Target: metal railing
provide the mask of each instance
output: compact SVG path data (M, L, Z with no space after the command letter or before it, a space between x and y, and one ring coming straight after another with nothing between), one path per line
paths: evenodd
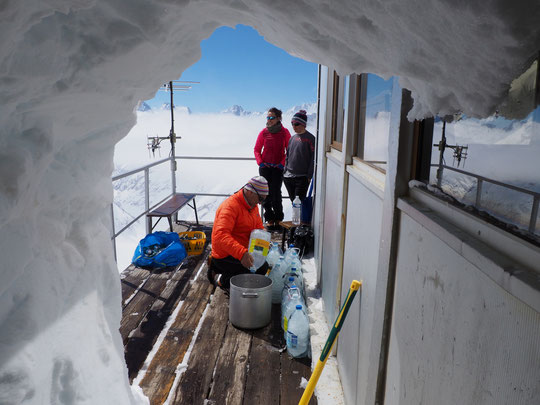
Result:
M112 228L111 237L113 244L115 259L117 259L116 242L116 238L140 219L171 197L176 193L176 178L175 174L176 168L176 160L212 160L235 161L254 161L256 158L246 157L229 157L197 156L176 156L162 159L144 166L112 177L112 182L114 182L130 176L136 175L142 172L144 173L144 211L139 214L127 224L118 231L115 230L114 203L110 206ZM150 206L150 168L166 163L170 161L171 169L171 193L156 203ZM182 193L188 193L200 196L228 197L231 194L221 193L207 193L182 191ZM147 217L146 226L146 234L151 232L149 219Z
M444 165L433 164L430 166L440 168L440 180L442 180L442 169L446 169L468 176L473 177L477 179L477 184L475 200L475 208L482 208L481 195L482 197L482 188L484 183L489 183L525 194L530 195L533 199L527 232L531 234L535 234L536 223L537 221L540 198L540 193L492 179L476 174L452 167Z

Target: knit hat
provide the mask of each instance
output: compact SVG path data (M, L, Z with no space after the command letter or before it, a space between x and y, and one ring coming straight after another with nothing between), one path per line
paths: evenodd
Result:
M260 176L256 176L252 178L248 181L248 182L244 187L244 188L257 194L261 196L267 196L269 192L268 183L267 181L264 177Z
M307 114L305 110L301 110L294 114L294 115L291 121L291 123L298 123L304 126L307 126Z

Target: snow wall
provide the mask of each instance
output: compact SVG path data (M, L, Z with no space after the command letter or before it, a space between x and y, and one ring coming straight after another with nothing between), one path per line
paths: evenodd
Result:
M176 78L200 57L200 42L221 25L247 24L258 30L268 41L301 58L339 69L340 73L373 72L385 77L399 74L401 86L410 89L416 102L410 118L461 111L478 117L491 113L512 79L524 70L538 50L540 12L535 1L508 2L503 0L481 2L415 1L271 1L154 1L30 0L3 2L0 8L0 155L0 249L3 253L0 276L0 403L124 404L141 402L129 387L118 326L121 314L120 287L110 240L111 173L114 145L134 126L137 101L151 98L162 83Z

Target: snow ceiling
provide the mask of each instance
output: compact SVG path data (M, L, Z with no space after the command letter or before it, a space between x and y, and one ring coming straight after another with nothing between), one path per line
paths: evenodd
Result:
M162 83L176 78L200 58L200 42L220 26L251 25L272 43L294 55L338 69L341 73L370 72L386 77L398 74L402 86L411 90L415 105L410 117L450 113L460 110L471 115L489 115L501 100L512 79L525 70L538 53L540 41L540 8L537 1L392 0L382 1L292 1L82 0L7 0L0 3L0 220L2 261L0 291L0 403L134 403L123 361L123 350L118 329L120 317L120 287L111 248L109 228L109 207L112 197L111 176L114 144L128 132L136 120L133 112L139 100L151 98Z

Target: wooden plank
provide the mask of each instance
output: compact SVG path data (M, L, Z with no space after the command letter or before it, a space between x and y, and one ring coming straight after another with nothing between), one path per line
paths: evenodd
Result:
M186 286L189 286L189 281L195 271L208 253L206 251L206 255L193 256L183 262L182 267L175 272L160 295L161 299L155 300L144 319L138 326L129 336L125 345L125 358L128 370L128 375L131 381L135 378L163 328L168 318L174 311L182 293L187 295Z
M216 365L214 376L214 380L207 403L214 404L240 405L242 404L247 372L249 354L252 336L244 331L236 328L229 323Z
M168 200L160 206L155 209L147 214L147 216L152 217L166 217L171 215L177 212L191 201L195 196L195 194L175 194Z
M196 340L188 362L187 368L181 378L177 389L170 402L172 404L202 404L207 397L209 392L214 372L214 368L228 323L228 299L221 289L216 289Z
M244 405L253 404L280 404L280 363L281 329L279 321L280 311L280 305L276 304L272 306L272 320L269 325L253 332L252 344L249 359L249 370L247 374L245 391L243 401Z
M173 275L175 271L153 272L143 286L138 290L136 294L129 302L124 309L120 327L120 331L124 344L126 344L130 333L137 328L137 327L148 312L156 299L161 299L160 295L165 287L169 278Z
M297 359L292 358L284 351L281 357L281 405L297 405L303 393L305 389L301 387L302 376L307 382L311 376L311 361L308 357ZM316 398L313 394L309 404L313 405L317 404Z
M174 321L166 335L164 340L153 359L148 368L145 375L140 384L145 394L149 399L152 405L161 404L167 399L170 390L175 378L177 365L181 363L193 337L194 332L198 324L202 314L208 303L210 295L214 288L205 278L201 277L193 283L192 282L189 292L177 317Z
M122 274L121 280L122 296L122 308L128 303L126 301L133 296L136 291L143 285L150 275L151 271L143 269L130 265Z

